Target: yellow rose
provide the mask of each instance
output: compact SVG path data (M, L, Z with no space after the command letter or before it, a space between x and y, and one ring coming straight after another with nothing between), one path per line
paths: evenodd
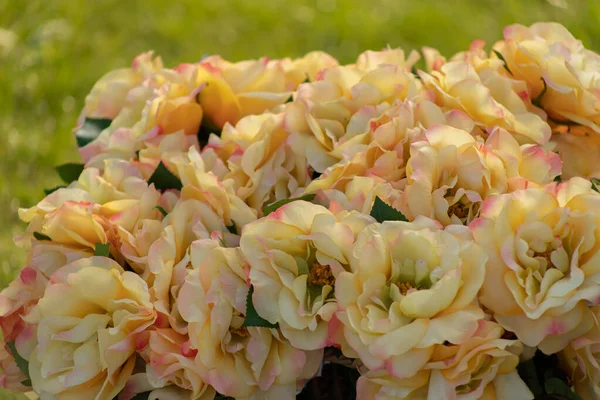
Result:
M221 394L237 398L262 399L274 399L293 398L296 393L296 382L314 376L322 357L322 351L302 351L291 346L276 329L243 326L246 310L246 301L248 294L246 263L239 249L214 248L208 251L195 241L190 250L193 269L189 271L177 299L181 314L187 323L191 349L195 351L199 374ZM257 285L254 293L261 293Z
M298 59L292 60L287 59L283 60L283 66L286 78L291 84L291 88L296 89L301 83L305 83L306 80L311 81L317 80L318 74L322 73L323 70L339 65L338 61L330 55L321 51L313 51L308 53L304 56Z
M600 307L596 306L591 307L594 322L593 327L588 332L570 342L566 348L559 353L560 364L571 378L576 393L585 400L590 400L597 399L600 395L600 366L598 361L600 360L600 353L598 344L600 343L600 328L599 323L600 311Z
M466 227L460 226L450 226L443 230L438 222L420 216L413 223L393 221L369 225L359 233L352 250L351 272L342 272L336 277L335 294L340 309L336 315L342 325L336 327L334 336L347 357L358 358L371 370L386 369L389 374L400 380L414 375L427 363L434 350L434 345L449 342L457 345L471 337L478 328L478 321L484 317L484 313L474 302L483 281L486 256L482 249L474 243Z
M152 61L153 53L151 52L139 54L135 59L132 67L115 70L106 74L95 83L92 89L85 99L85 105L82 114L89 118L97 118L114 119L121 111L127 101L127 96L129 92L151 74L163 68L161 60L159 56Z
M136 356L136 337L153 323L156 317L145 282L134 273L126 272L115 262L105 257L90 257L67 265L54 274L44 296L38 303L38 312L33 321L38 325L37 332L38 344L29 358L29 371L34 391L44 397L56 396L66 399L84 398L113 399L124 386L134 367Z
M429 74L422 71L418 72L425 86L434 95L436 104L448 109L455 109L464 111L481 129L489 131L497 126L505 129L515 136L520 143L532 143L543 144L549 141L551 131L549 125L539 116L530 110L530 101L525 101L519 94L523 92L527 93L524 83L502 75L503 62L494 58L480 63L474 64L463 61L451 61L441 66L438 71L433 71Z
M403 50L399 48L393 49L389 47L379 51L373 51L369 50L364 52L359 55L355 64L354 65L358 70L365 71L370 71L375 69L383 64L399 66L409 72L420 58L419 52L412 50L407 59Z
M547 355L560 351L571 341L590 329L593 319L587 305L600 303L600 267L598 251L600 244L600 232L597 228L600 222L600 216L597 211L600 203L600 194L592 191L590 182L579 178L574 178L559 185L553 184L546 188L531 188L488 198L482 205L480 218L472 222L470 227L476 240L485 250L488 256L485 280L480 293L480 301L493 315L496 321L506 329L513 332L527 346L536 346Z
M276 201L293 197L299 189L305 187L309 177L305 159L296 155L287 143L289 133L285 132L283 123L284 119L283 114L275 114L265 113L259 116L251 116L243 118L235 127L227 126L221 136L222 146L231 143L241 155L240 157L229 157L227 161L231 171L222 179L232 179L235 183L237 195L253 208L261 211L264 205Z
M485 143L481 143L467 132L447 126L437 125L425 131L426 140L414 143L411 148L407 168L407 183L404 191L400 208L410 220L421 214L435 219L444 225L468 223L477 216L481 202L492 195L506 193L513 187L523 186L522 180L530 185L543 185L552 182L555 176L559 175L561 166L560 158L555 154L547 152L538 146L530 145L519 146L514 137L504 130L498 128L493 130Z
M424 368L431 371L428 390L428 396L432 398L457 399L482 399L486 400L505 399L514 399L533 400L533 395L527 386L522 380L516 370L522 348L521 341L502 339L504 331L498 324L484 320L480 320L478 329L473 336L463 343L456 346L450 345L440 345L436 346L430 360Z
M550 118L560 122L570 121L592 128L595 132L600 133L600 93L600 56L584 47L580 41L575 39L563 26L557 23L537 23L527 27L517 24L504 28L504 40L494 46L503 56L514 77L527 83L532 98L539 98L541 106Z
M368 72L351 67L334 67L324 70L320 81L300 85L294 101L286 106L286 130L291 132L290 143L296 153L306 158L309 165L318 172L322 172L328 167L345 158L346 153L354 154L355 148L369 144L369 120L384 113L396 99L414 99L420 94L420 82L409 72L397 65L384 64Z
M369 370L361 374L356 386L357 395L356 400L396 400L400 399L411 400L417 400L426 399L428 395L427 385L429 380L430 371L422 370L410 377L399 379L390 375L383 369L375 371Z
M308 350L321 349L329 344L328 326L333 314L337 309L334 293L336 278L341 272L349 268L350 252L357 233L366 225L374 221L370 216L354 213L340 213L335 216L324 207L301 201L294 201L279 208L268 216L245 226L240 242L241 249L250 266L250 280L255 289L253 296L254 305L260 316L272 323L278 323L282 333L294 347Z

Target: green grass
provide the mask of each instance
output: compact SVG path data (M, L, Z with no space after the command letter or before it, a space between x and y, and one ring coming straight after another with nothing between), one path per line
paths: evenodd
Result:
M407 50L427 45L439 48L445 56L466 48L473 39L486 39L488 45L501 38L502 27L515 22L527 24L550 20L563 23L590 48L600 49L600 2L593 0L452 0L384 0L378 1L338 0L296 1L283 0L223 1L100 0L94 1L60 0L0 0L0 287L6 286L25 261L25 254L13 245L12 238L25 228L16 215L17 208L31 206L43 197L43 189L61 183L52 168L57 164L79 160L71 131L87 93L97 79L109 70L129 65L135 54L152 49L162 56L166 65L173 66L184 61L197 61L202 55L218 53L233 61L266 55L271 57L298 56L315 49L325 50L344 62L352 62L361 50L379 49L387 45L400 46Z

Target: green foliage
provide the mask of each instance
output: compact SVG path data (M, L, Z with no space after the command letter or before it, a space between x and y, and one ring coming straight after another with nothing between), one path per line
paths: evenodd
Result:
M305 201L310 202L315 198L316 194L308 194L295 198L280 200L264 206L263 211L264 216L266 216L280 207L286 204L296 201Z
M166 217L168 215L167 211L162 207L157 205L153 208L156 209L161 212L161 215L162 213L163 217Z
M34 238L38 240L39 241L51 241L51 238L48 236L38 232L34 232L33 234Z
M504 57L501 53L496 50L492 50L495 55L504 63L504 67L507 72L511 75L513 75L513 74L509 68Z
M532 104L536 105L536 106L541 108L542 107L541 102L543 97L547 90L547 86L546 82L544 78L541 78L542 81L544 86L542 91L540 93L536 98L532 100Z
M31 386L31 382L29 378L29 369L28 371L29 362L22 357L18 352L15 345L15 342L8 342L7 344L10 349L14 359L18 367L24 375L28 378L20 383L26 386Z
M570 382L568 376L560 368L556 354L549 356L538 351L533 358L518 365L517 369L520 376L532 392L536 400L538 399L551 400L581 400L581 397L572 391Z
M161 190L167 190L171 189L182 190L182 184L178 177L177 177L166 167L162 161L161 161L156 169L151 176L148 181L149 184L154 184L155 188Z
M72 182L77 180L84 169L84 165L76 163L66 163L55 168L57 172L60 177L66 184L70 184Z
M96 242L94 255L97 256L109 257L110 255L110 245L108 244L97 243Z
M253 303L252 295L254 291L254 287L250 286L247 296L246 307L246 312L245 319L242 326L247 327L256 327L277 328L277 324L273 324L261 317L256 310Z
M98 119L86 118L82 127L75 132L76 140L78 147L82 147L86 145L91 142L98 137L103 130L109 127L113 120L107 119Z
M407 219L401 212L387 204L378 197L376 197L370 213L371 216L376 219L379 223L386 221L408 221Z

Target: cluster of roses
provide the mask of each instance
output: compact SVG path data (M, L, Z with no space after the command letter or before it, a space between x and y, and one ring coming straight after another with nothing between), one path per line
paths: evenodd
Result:
M537 352L557 355L580 396L591 399L600 397L600 197L594 181L600 170L600 56L588 50L559 24L542 23L531 26L510 25L489 54L481 41L447 60L432 48L423 48L424 67L415 67L421 55L396 49L361 53L355 64L342 65L325 53L313 52L300 59L229 62L215 56L167 70L150 52L136 57L131 68L114 71L101 78L87 98L76 135L85 164L62 167L76 179L48 194L38 205L18 212L29 228L16 242L30 251L19 277L0 293L2 387L17 391L33 390L44 399L210 399L227 396L239 399L292 399L307 381L319 373L325 348L336 347L361 374L356 387L358 399L533 399L531 391L516 371L517 365Z

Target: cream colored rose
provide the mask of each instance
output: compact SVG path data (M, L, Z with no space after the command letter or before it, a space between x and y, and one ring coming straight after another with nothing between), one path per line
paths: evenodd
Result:
M600 328L599 323L600 311L600 307L595 306L591 308L594 321L593 326L588 332L570 342L568 346L559 353L560 364L571 378L575 392L585 400L590 400L597 399L600 395L600 367L599 363L600 357Z
M356 391L357 389L357 400L396 400L400 399L407 400L419 400L428 398L428 386L430 371L426 370L421 370L413 376L401 379L391 376L383 369L375 371L368 370L361 375L357 382Z
M328 345L328 324L338 307L334 295L337 275L349 268L352 246L359 231L374 220L366 215L345 212L334 215L324 207L301 201L295 201L279 208L267 216L245 227L240 242L240 247L250 267L249 278L254 287L253 302L260 316L272 323L278 323L282 333L294 347L309 350L320 349Z
M335 328L334 340L338 341L347 357L358 358L371 370L386 369L388 373L398 379L403 379L414 375L426 364L434 351L434 345L446 342L458 344L468 340L478 328L478 320L484 318L484 312L474 303L484 278L486 256L482 249L474 243L466 227L460 226L450 226L442 229L440 223L419 216L413 223L393 221L369 225L359 233L352 250L354 260L351 264L351 272L341 272L336 279L335 294L339 308L336 315L341 324Z
M425 86L434 95L435 103L447 109L455 109L464 111L481 129L490 131L497 126L505 129L515 136L520 143L530 143L545 144L550 138L550 127L545 120L532 111L530 99L523 99L519 94L528 90L523 82L507 77L501 73L503 66L502 61L495 59L490 59L483 62L475 64L464 61L451 61L439 67L439 71L433 71L429 74L422 71L418 72Z
M313 51L300 58L293 60L286 59L282 60L283 67L288 81L292 82L294 90L299 85L307 81L315 81L320 73L324 70L339 65L338 61L330 55L321 51Z
M549 184L561 171L561 162L558 155L546 151L539 146L529 145L519 146L513 136L503 129L494 129L485 143L479 142L467 132L447 126L439 125L432 127L425 132L426 140L414 143L411 148L407 168L407 183L404 191L400 208L409 219L422 215L435 219L444 225L468 223L477 216L482 201L490 196L508 192L517 187Z
M272 202L294 197L300 189L305 187L309 179L308 169L304 158L296 155L287 142L289 135L284 129L284 115L265 113L259 116L251 116L243 118L235 128L230 125L226 126L221 136L219 147L232 147L239 156L232 155L227 158L228 166L231 171L222 179L230 179L234 181L237 195L253 208L261 211L264 205Z
M34 389L42 398L56 396L66 399L113 399L124 386L134 367L136 356L136 338L155 321L156 317L145 282L134 273L126 272L115 262L105 257L92 257L76 261L62 268L52 276L51 282L42 299L38 302L36 315L29 319L38 325L37 333L38 345L29 357L29 371Z
M502 54L514 77L527 83L532 98L539 98L542 109L554 120L560 122L570 121L587 126L600 134L600 78L600 56L584 47L581 42L573 37L566 28L557 23L537 23L527 27L517 24L504 28L504 39L493 47Z
M357 69L363 71L371 71L382 65L396 65L408 71L410 71L420 58L418 51L412 50L409 54L407 59L405 56L405 52L399 48L393 48L388 47L380 51L373 51L369 50L364 52L359 55L356 62L353 66Z
M343 159L345 154L356 152L355 147L370 143L368 119L383 114L396 99L414 99L420 94L420 82L409 72L397 65L384 64L370 71L362 71L352 67L334 67L324 70L320 80L300 85L293 103L287 104L285 126L287 131L291 132L290 142L296 153L306 158L309 165L318 172L322 172L328 167Z
M600 245L599 214L600 195L590 189L590 182L574 178L557 186L519 190L512 193L491 197L483 203L480 218L472 222L470 227L478 244L484 248L488 256L485 280L479 296L482 304L490 310L496 321L506 329L513 332L527 346L536 346L546 354L556 353L564 348L572 340L580 336L591 328L593 320L588 304L597 304L600 300L600 269L598 249Z
M199 374L221 394L237 398L254 399L273 399L294 398L296 391L296 382L314 376L322 357L322 351L304 351L294 348L283 338L278 330L261 327L244 327L243 323L245 318L248 287L247 265L238 248L219 248L207 249L196 241L190 249L193 270L188 272L177 301L181 314L187 323L191 349L197 353L195 357ZM260 287L256 285L254 294L259 293Z

